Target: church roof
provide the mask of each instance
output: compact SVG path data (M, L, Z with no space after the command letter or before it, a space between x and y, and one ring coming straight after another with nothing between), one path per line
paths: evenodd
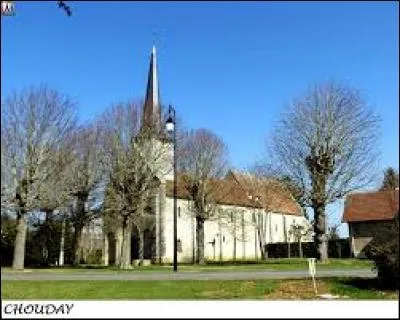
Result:
M265 183L264 186L259 188L257 195L259 198L259 202L253 201L248 197L253 193L248 184L241 185L240 180L235 178L235 173L231 172L223 179L215 179L209 181L209 189L213 194L213 198L218 204L225 205L231 205L240 207L255 208L263 208L270 212L294 215L301 215L301 210L289 193L282 188L282 186L277 183ZM189 193L185 187L185 178L181 174L178 178L177 189L177 198L182 199L190 199ZM169 180L167 183L167 197L173 197L173 181Z

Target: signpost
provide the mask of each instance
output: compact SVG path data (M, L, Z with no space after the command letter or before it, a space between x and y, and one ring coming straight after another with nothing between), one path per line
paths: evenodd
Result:
M316 258L310 258L308 259L309 267L309 271L311 278L312 276L314 291L317 296L317 290L315 278L316 270Z

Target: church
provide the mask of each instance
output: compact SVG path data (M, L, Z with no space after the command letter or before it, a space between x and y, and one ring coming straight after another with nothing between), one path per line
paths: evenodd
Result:
M301 209L290 194L282 188L269 187L277 184L268 183L262 191L255 191L253 182L259 178L230 169L223 179L218 180L219 189L224 190L225 196L219 199L215 216L204 223L204 254L206 261L237 260L252 260L261 258L262 248L269 243L288 242L297 242L291 230L294 225L308 227L310 226ZM174 197L173 186L174 180L172 142L167 142L168 158L166 162L167 170L157 178L159 182L158 187L149 200L149 209L154 217L154 223L147 229L143 230L144 244L144 263L169 263L173 261L173 209ZM196 237L196 220L191 208L191 201L178 176L177 201L177 257L179 263L194 263L196 259L197 248ZM147 86L143 111L142 125L153 126L156 133L163 129L159 91L156 49L154 45L150 57L150 63ZM101 240L103 265L118 264L120 256L122 237L122 230L115 226L108 226L102 222ZM137 230L133 228L131 240L131 259L133 264L138 263L138 237ZM311 235L302 237L301 241L311 241ZM91 227L87 227L83 236L90 234Z

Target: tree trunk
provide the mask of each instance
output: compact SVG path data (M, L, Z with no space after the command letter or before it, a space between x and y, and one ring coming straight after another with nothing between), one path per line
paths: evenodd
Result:
M138 229L138 234L139 246L138 250L139 264L142 265L143 265L144 255L144 235L142 231Z
M83 226L79 224L75 224L74 237L74 253L73 264L74 266L78 266L80 264L81 258L81 248L82 236L82 232Z
M236 261L237 243L237 239L235 234L233 241L234 239L233 246L233 261Z
M223 259L223 237L221 233L219 235L219 247L220 245L219 252L219 260L222 261Z
M43 257L43 264L48 267L50 263L49 258L51 256L51 252L52 246L51 247L52 239L52 222L53 218L52 216L53 210L49 209L48 208L45 212L45 221L44 225L45 233L45 240L43 244L43 252L45 252L45 254Z
M86 219L85 214L86 216L85 209L85 204L87 200L88 196L89 195L83 194L77 197L75 217L74 226L75 231L74 236L74 254L73 265L75 266L79 265L81 258L82 236L82 230L85 224Z
M257 234L259 242L259 247L262 261L263 259L264 261L266 257L265 248L265 239L263 229L263 221L262 216L259 212L256 217L256 224Z
M200 218L196 217L196 232L197 252L197 263L202 265L205 264L204 253L204 220Z
M258 260L258 250L259 244L257 242L258 227L256 225L254 232L255 230L254 234L255 244L254 242L255 246L255 260Z
M242 236L241 234L242 240L241 238L242 244L242 260L245 260L246 258L246 249L245 232L245 225L244 212L242 212L241 222Z
M123 236L122 227L119 226L116 231L115 236L115 265L118 266L120 265L122 248Z
M129 269L131 266L131 235L132 229L130 224L129 223L125 223L123 224L122 233L121 256L120 263L119 267L122 269Z
M222 261L223 259L223 237L221 225L221 220L219 215L218 217L218 225L219 243L219 261Z
M302 245L301 238L298 243L299 247L299 257L302 258L303 258Z
M326 224L325 205L320 205L315 207L314 208L314 212L315 220L314 229L315 235L314 240L316 248L317 257L316 258L320 261L328 261L327 238L325 234L326 232Z
M237 243L236 230L236 217L234 217L234 221L233 238L233 261L236 261Z
M18 222L17 227L17 231L15 241L14 250L13 265L13 269L18 270L23 270L24 268L25 249L26 243L27 224L26 221L25 212L21 212L23 213L18 213L17 222Z
M103 229L103 238L102 255L102 263L104 266L108 266L109 264L109 243L108 234Z
M59 266L63 266L64 264L64 253L65 235L65 218L63 218L61 232L60 246L59 259Z
M165 224L166 192L166 188L165 183L161 183L159 189L159 233L158 233L156 238L158 242L159 250L158 248L159 260L159 264L162 264L164 262L165 254Z
M213 249L213 261L216 261L216 244L215 237L212 243Z

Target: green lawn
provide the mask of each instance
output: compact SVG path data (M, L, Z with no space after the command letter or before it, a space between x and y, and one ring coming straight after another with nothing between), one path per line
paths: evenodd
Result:
M179 272L189 272L234 271L257 270L301 270L308 269L308 263L307 259L291 258L293 259L269 259L265 261L248 261L226 262L210 262L205 265L200 266L198 265L182 264L178 265ZM155 265L134 267L130 270L121 270L112 266L108 267L104 267L96 265L88 265L75 268L71 267L63 267L45 268L33 269L27 268L24 272L71 272L100 271L143 272L172 272L172 266L170 265L161 266ZM317 269L324 269L322 270L342 268L340 269L355 268L372 268L373 266L372 262L368 260L350 259L331 259L325 263L317 263ZM2 271L12 272L12 268L2 268Z
M185 299L265 299L269 300L286 299L316 299L310 280L257 280L247 281L243 280L237 281L233 280L215 281L180 281L1 281L2 294L1 299L104 299L108 300L115 299L172 299L176 300ZM318 293L329 293L341 296L341 299L399 299L398 290L388 290L377 287L375 279L318 279L317 283Z
M160 281L1 281L2 299L115 299L224 299L245 299L255 299L273 291L276 285L275 281L267 281Z

